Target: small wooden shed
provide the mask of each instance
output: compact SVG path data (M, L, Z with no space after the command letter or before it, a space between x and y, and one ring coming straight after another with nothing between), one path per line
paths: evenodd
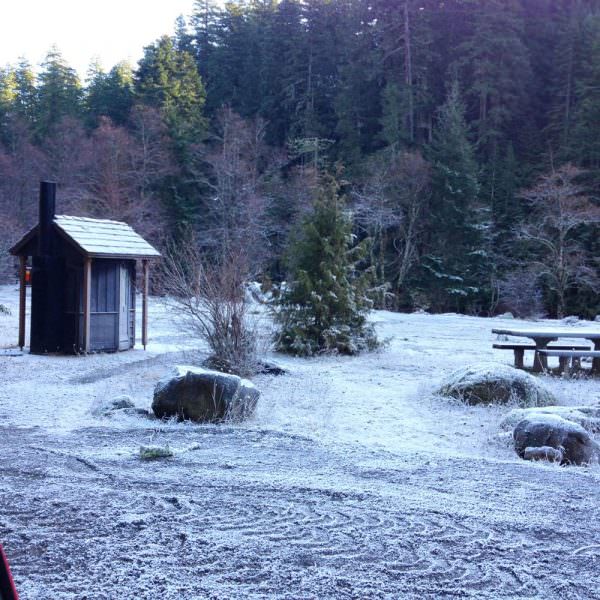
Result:
M68 353L109 352L133 348L135 343L135 291L136 261L140 260L142 265L142 342L145 349L147 344L147 304L149 260L160 256L159 252L125 223L116 221L55 215L56 183L41 181L39 223L11 248L10 252L20 258L19 346L23 349L25 342L26 289L25 280L27 261L31 256L31 309L30 352L39 354L54 352Z

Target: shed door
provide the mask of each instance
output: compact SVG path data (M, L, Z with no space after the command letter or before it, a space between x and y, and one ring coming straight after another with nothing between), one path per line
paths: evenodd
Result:
M129 271L125 265L121 264L119 270L119 346L119 350L125 350L130 347L129 330L129 290L130 282Z

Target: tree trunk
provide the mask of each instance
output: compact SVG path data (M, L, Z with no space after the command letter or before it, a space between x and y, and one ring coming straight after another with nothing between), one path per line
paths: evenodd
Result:
M414 142L414 110L412 57L410 31L409 10L409 0L405 0L404 7L404 33L405 55L405 83L407 87L408 103L408 128L409 138L411 142Z

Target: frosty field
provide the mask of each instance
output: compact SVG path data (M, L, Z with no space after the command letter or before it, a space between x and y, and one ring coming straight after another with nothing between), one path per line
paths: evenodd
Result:
M290 373L253 379L262 392L254 419L239 425L201 425L165 423L132 416L100 417L94 410L101 401L128 393L139 408L150 408L153 385L176 365L200 361L205 353L201 345L178 328L171 310L153 298L150 305L150 342L147 350L82 357L0 356L0 539L9 557L22 599L378 598L485 598L600 599L600 468L559 467L521 461L507 443L498 438L498 424L509 408L468 407L431 394L443 377L455 369L477 362L513 363L511 352L492 350L492 330L501 320L452 315L374 313L378 336L391 339L382 351L365 356L304 359L270 356ZM542 377L563 405L600 403L600 381ZM0 302L12 308L12 316L0 316L0 348L16 344L18 294L15 286L0 286ZM137 458L140 445L169 443L174 458L148 462Z

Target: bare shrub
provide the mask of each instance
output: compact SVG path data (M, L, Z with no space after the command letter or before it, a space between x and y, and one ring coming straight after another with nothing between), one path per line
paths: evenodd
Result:
M161 276L163 290L169 297L183 324L189 332L206 341L211 351L209 361L210 367L248 377L257 371L257 336L249 315L249 304L244 288L247 277L247 261L243 251L226 251L218 258L208 258L202 254L193 237L188 243L168 247L164 254Z
M537 276L531 270L521 269L507 274L503 279L498 282L499 294L498 306L505 310L510 311L517 316L523 318L540 318L545 316L542 293Z

